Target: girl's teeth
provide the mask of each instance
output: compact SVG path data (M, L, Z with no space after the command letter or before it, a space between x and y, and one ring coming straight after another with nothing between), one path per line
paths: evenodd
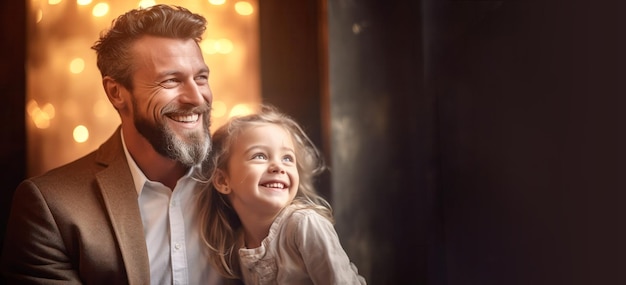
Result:
M283 189L284 187L285 186L281 183L269 183L271 184L266 184L265 187L272 188L279 188Z

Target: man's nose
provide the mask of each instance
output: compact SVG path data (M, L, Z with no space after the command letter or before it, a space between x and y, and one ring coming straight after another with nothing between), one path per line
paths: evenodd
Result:
M185 83L183 92L180 96L181 98L181 102L197 106L198 105L204 104L206 100L210 100L211 94L210 89L207 87L200 86L193 80L189 83Z

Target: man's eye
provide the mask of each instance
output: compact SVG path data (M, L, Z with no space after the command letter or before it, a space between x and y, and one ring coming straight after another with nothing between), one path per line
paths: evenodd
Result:
M167 89L176 87L180 85L180 81L172 78L173 79L168 79L161 82L159 85Z
M196 84L200 85L204 85L208 84L208 76L204 76L205 75L201 76L194 77L196 78L194 79L196 83Z

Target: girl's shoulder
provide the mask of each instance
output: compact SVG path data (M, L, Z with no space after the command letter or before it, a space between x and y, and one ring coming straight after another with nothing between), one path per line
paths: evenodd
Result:
M289 205L285 210L283 217L284 221L282 222L284 227L287 229L297 230L300 231L307 228L329 227L333 227L332 223L328 219L313 208L302 205Z
M286 207L285 212L289 219L298 221L306 219L327 219L317 211L310 206L297 204L293 204Z

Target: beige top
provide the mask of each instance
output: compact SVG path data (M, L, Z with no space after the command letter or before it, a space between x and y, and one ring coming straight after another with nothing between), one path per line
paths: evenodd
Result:
M292 205L285 208L274 221L267 236L262 242L260 247L252 249L243 248L239 250L241 268L244 281L247 285L262 284L279 284L283 285L294 284L366 284L365 279L359 275L356 267L349 259L341 245L337 234L332 224L324 217L309 209L302 209Z

